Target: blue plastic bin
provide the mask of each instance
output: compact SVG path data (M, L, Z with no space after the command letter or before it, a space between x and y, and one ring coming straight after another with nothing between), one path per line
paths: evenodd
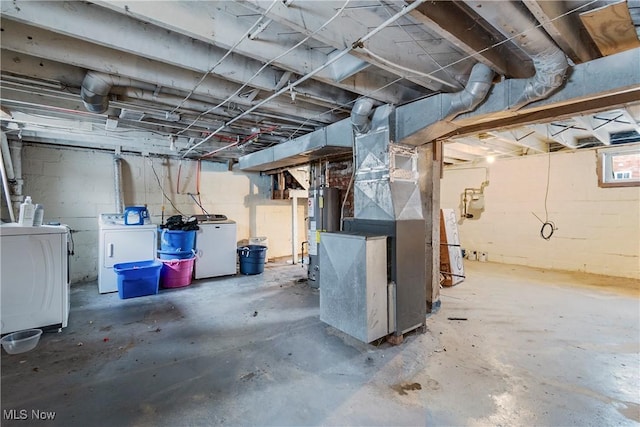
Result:
M192 258L195 254L195 250L181 251L172 251L158 250L157 253L159 259L163 260L186 259Z
M160 249L163 251L172 252L179 252L190 251L195 248L195 243L196 231L194 230L185 231L181 230L174 230L162 229L160 233L160 241L161 245Z
M117 275L119 297L122 299L158 294L160 273L163 263L157 260L150 260L148 261L141 261L115 264L113 268Z
M267 248L266 246L258 245L248 245L237 249L240 263L240 274L253 275L263 273Z

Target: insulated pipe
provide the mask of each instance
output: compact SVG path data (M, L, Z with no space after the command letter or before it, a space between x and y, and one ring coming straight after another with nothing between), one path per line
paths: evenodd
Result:
M109 104L109 93L112 86L134 86L133 80L128 78L92 71L88 71L83 80L81 88L81 97L84 103L86 109L90 112L99 114L107 111Z
M124 213L124 198L122 190L122 159L119 155L114 155L114 185L116 213Z
M546 98L563 84L564 78L568 65L566 56L554 43L549 37L544 30L538 27L539 23L523 8L519 7L519 3L508 1L503 2L466 0L465 3L515 44L532 59L537 74L529 78L523 80L525 89L516 102L507 108L517 110L536 100Z
M481 63L476 63L472 69L469 79L464 89L451 95L449 107L444 113L444 120L449 120L462 113L470 111L474 109L484 100L488 93L492 83L494 72L487 66Z
M5 153L4 146L7 140L4 132L1 133L3 149L0 152L1 159L0 160L0 171L5 198L11 221L12 222L16 222L10 195L7 174L5 167Z
M368 98L361 98L356 101L351 111L351 121L354 128L357 133L365 133L369 131L371 126L371 122L369 119L369 115L371 112L374 104L372 99Z
M6 176L9 181L15 181L15 175L8 142L6 135L3 131L1 134L1 144L2 156L6 173Z
M22 166L22 154L23 144L21 140L12 140L9 144L14 175L14 181L11 183L13 192L12 198L15 211L19 211L20 204L23 200L22 189L23 191Z

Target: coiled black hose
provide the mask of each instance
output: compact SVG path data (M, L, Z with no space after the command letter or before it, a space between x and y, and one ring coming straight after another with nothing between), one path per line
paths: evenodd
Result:
M556 228L554 223L549 221L545 222L544 222L541 228L540 233L541 237L546 240L550 240L550 239L554 232Z

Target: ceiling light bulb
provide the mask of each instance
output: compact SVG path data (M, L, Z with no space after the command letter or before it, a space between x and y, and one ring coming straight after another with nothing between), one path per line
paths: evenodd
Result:
M486 161L489 163L493 163L495 160L495 156L491 155L490 155L486 157Z

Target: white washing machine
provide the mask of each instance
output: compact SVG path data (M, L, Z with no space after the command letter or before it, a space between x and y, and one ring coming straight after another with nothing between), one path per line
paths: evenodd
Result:
M0 225L0 242L2 253L0 265L1 333L4 334L26 329L52 326L67 327L70 305L69 292L67 246L69 229L65 226L45 226L29 227L21 226L16 223Z
M194 278L197 279L222 276L227 275L233 275L237 273L237 227L235 221L229 220L209 221L198 222L199 229L196 233L196 257L194 267Z
M157 225L146 223L142 225L124 225L124 214L106 213L99 216L99 259L98 288L100 293L114 292L118 290L116 273L113 269L114 264L126 262L146 261L155 259L157 250Z

